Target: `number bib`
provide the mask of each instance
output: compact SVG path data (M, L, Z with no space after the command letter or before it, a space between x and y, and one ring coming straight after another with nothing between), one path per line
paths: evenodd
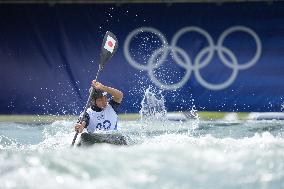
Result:
M111 105L108 104L101 112L97 112L93 110L90 108L87 109L87 113L88 113L90 117L89 124L87 128L88 133L93 133L98 130L117 130L117 124L118 116L114 110Z

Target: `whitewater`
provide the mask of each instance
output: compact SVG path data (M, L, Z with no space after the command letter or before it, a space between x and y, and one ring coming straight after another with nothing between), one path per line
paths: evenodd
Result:
M240 188L257 189L279 189L284 188L284 120L240 120L236 119L224 120L199 120L197 111L191 119L176 121L168 120L162 99L149 95L142 100L141 119L133 121L119 121L120 128L119 132L126 136L129 144L128 146L116 146L108 144L100 144L87 148L70 147L75 132L73 126L77 120L64 120L47 123L30 123L0 122L0 189L6 189L79 189L103 188L112 189L152 189L203 189L207 188L216 189ZM149 107L149 102L157 104Z

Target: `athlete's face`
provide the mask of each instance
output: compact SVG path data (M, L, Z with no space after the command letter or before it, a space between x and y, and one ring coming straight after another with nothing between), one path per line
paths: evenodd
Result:
M97 107L101 108L105 108L107 104L107 98L108 97L104 96L100 98L97 98L95 102Z

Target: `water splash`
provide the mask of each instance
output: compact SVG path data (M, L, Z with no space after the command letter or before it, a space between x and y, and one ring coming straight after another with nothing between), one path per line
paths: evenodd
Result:
M165 101L164 97L161 93L161 91L156 94L153 90L152 87L148 87L145 92L143 99L141 103L141 110L139 111L140 115L140 118L142 122L160 121L162 122L166 121L167 109L166 111L165 105Z
M194 131L199 128L200 118L198 114L198 112L195 106L196 105L193 105L191 111L190 109L190 114L192 118L194 118L195 121L192 122L192 131Z
M61 121L56 121L45 127L42 133L43 135L43 141L36 145L35 146L36 149L52 150L56 149L56 150L60 149L64 149L70 145L72 140L73 133L70 131L73 131L69 128L74 124L74 121L60 120Z
M1 150L6 149L13 148L17 148L18 145L19 147L19 143L15 139L7 137L8 136L0 135L0 149L3 149Z
M281 105L281 111L284 111L284 101Z
M148 87L145 92L143 99L141 103L141 110L139 111L140 115L140 121L142 122L141 126L144 130L145 125L149 129L155 130L159 129L166 133L171 133L169 128L171 125L175 125L176 132L179 132L180 130L184 130L184 126L183 122L187 124L187 134L194 134L195 130L199 128L200 118L198 114L197 109L193 103L191 110L178 113L173 112L174 116L176 116L177 120L172 120L168 114L165 104L165 99L163 95L162 96L162 91L155 92L155 91L152 87ZM184 117L178 122L177 122L179 117ZM158 124L161 128L156 128ZM152 126L156 126L153 129ZM193 99L192 103L195 101ZM178 116L181 114L182 116Z

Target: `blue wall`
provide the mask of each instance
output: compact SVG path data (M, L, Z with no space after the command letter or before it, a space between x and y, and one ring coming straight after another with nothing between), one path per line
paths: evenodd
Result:
M124 102L121 108L121 112L138 112L145 88L150 85L157 89L164 89L163 93L166 99L167 111L186 110L190 109L194 103L198 110L223 111L280 111L284 92L284 2L274 2L273 4L261 3L226 3L221 5L211 4L123 4L118 6L113 4L79 5L0 5L0 105L0 114L78 114L83 108L87 99L89 86L98 68L99 51L104 33L109 30L116 34L119 41L119 50L105 67L99 80L105 84L120 89L124 92Z

